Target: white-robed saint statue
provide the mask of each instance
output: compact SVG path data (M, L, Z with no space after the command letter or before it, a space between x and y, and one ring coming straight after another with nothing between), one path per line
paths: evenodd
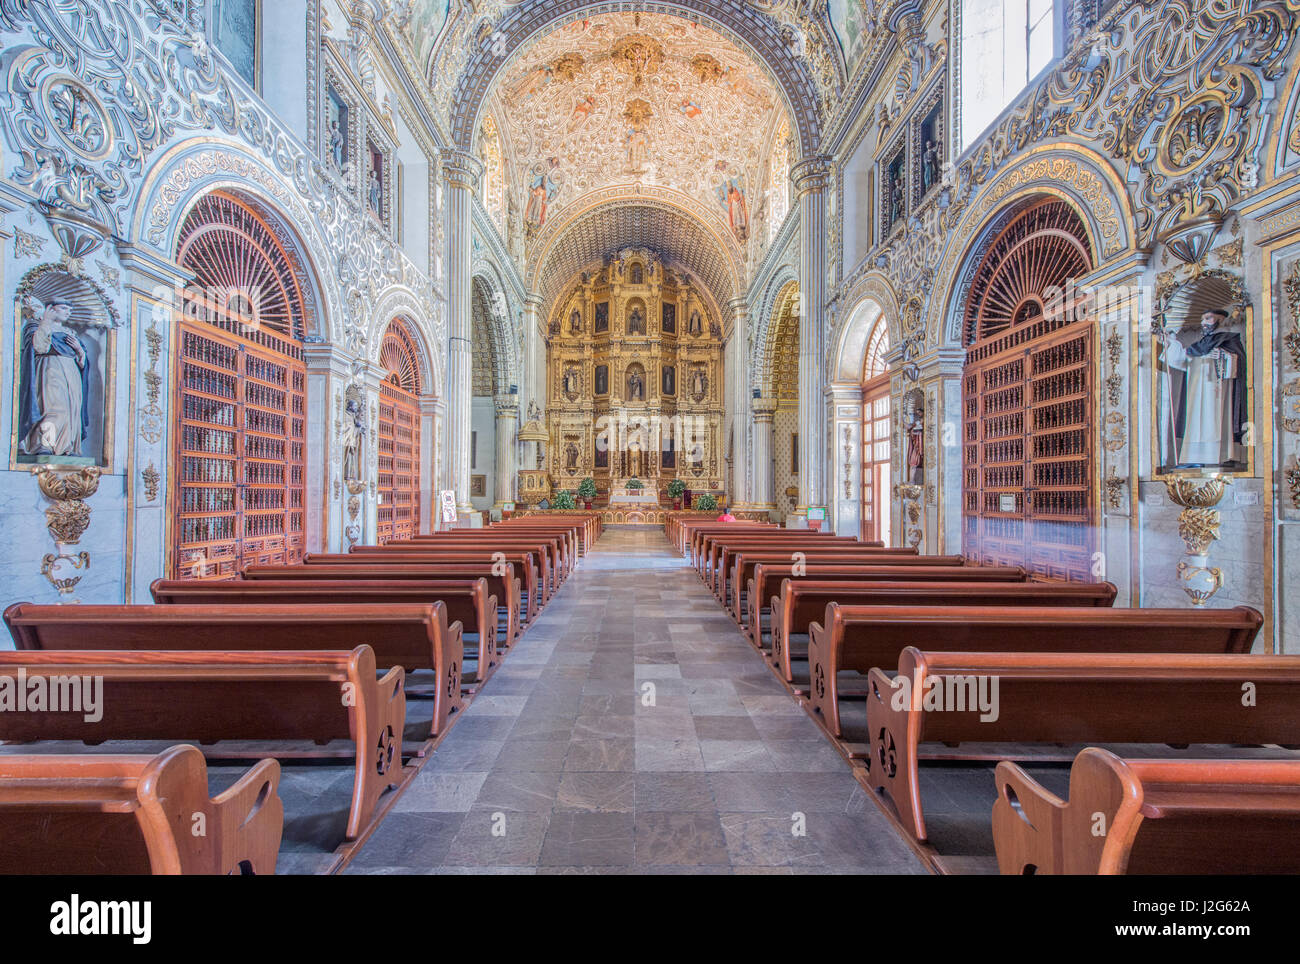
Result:
M1164 468L1207 468L1245 465L1247 458L1243 442L1246 420L1246 352L1239 333L1222 330L1229 317L1222 311L1206 311L1200 319L1202 337L1186 346L1163 327L1154 332L1162 348L1161 462Z
M30 297L26 303L36 319L25 324L21 332L20 371L19 451L26 455L79 456L89 431L89 373L86 347L76 334L64 327L71 314L71 303L55 298L45 303Z

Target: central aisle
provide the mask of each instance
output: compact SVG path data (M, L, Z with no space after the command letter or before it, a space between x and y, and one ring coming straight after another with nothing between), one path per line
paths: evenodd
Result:
M609 529L478 696L346 871L354 873L759 872L923 873L923 867L850 775L847 765L767 669L696 575L657 529Z

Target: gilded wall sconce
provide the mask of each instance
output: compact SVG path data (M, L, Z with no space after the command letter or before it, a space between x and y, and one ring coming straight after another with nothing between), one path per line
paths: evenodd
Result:
M1196 608L1204 606L1223 586L1222 569L1208 565L1208 549L1220 535L1221 515L1217 507L1231 481L1231 477L1215 474L1201 476L1175 476L1165 480L1171 501L1184 508L1179 517L1178 532L1185 545L1186 557L1178 563L1176 571L1183 588Z
M40 572L63 597L72 593L83 576L67 573L67 565L79 573L90 567L90 554L83 550L74 556L63 551L65 546L77 545L90 523L90 509L83 501L96 492L100 481L101 469L94 466L81 467L75 470L59 469L45 464L31 469L42 493L53 504L45 510L47 528L55 543L56 552L43 556Z

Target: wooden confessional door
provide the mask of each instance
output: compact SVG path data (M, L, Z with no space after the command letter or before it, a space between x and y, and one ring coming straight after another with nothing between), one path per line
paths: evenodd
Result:
M886 546L891 544L891 401L889 379L887 375L867 384L863 390L862 461L862 514L860 536L865 541L882 541Z
M379 495L377 537L380 544L395 540L409 539L419 532L420 456L420 413L418 399L391 380L381 382L378 425L378 487Z
M1092 580L1092 556L1096 546L1094 422L1094 325L1081 321L1035 341L1027 348L1017 346L968 365L964 374L964 498L965 554L985 564L1022 565L1043 576L1084 581Z
M257 343L203 323L184 321L178 327L178 409L180 413L176 463L180 472L175 499L176 550L172 572L179 578L233 578L245 565L299 563L304 552L303 502L306 374L299 345L263 331Z

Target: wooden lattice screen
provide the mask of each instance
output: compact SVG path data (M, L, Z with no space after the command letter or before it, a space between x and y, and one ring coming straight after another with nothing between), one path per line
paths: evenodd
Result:
M973 278L966 309L967 360L964 371L963 550L967 556L985 564L1022 565L1041 575L1076 580L1092 580L1093 556L1097 543L1097 483L1095 467L1095 322L1077 308L1085 302L1071 296L1070 281L1086 275L1093 266L1085 228L1067 204L1053 200L1038 204L1016 216L991 244Z
M409 333L400 322L394 321L389 327L381 347L380 362L388 373L380 388L378 428L378 479L377 538L380 543L409 538L419 532L420 468L420 439L419 374L414 345Z
M175 403L178 422L171 502L174 529L171 574L184 578L233 578L245 565L301 562L305 546L304 497L306 374L301 348L305 309L302 289L289 254L264 218L234 197L216 192L198 201L182 227L177 261L195 276L185 296L182 319L176 327Z

